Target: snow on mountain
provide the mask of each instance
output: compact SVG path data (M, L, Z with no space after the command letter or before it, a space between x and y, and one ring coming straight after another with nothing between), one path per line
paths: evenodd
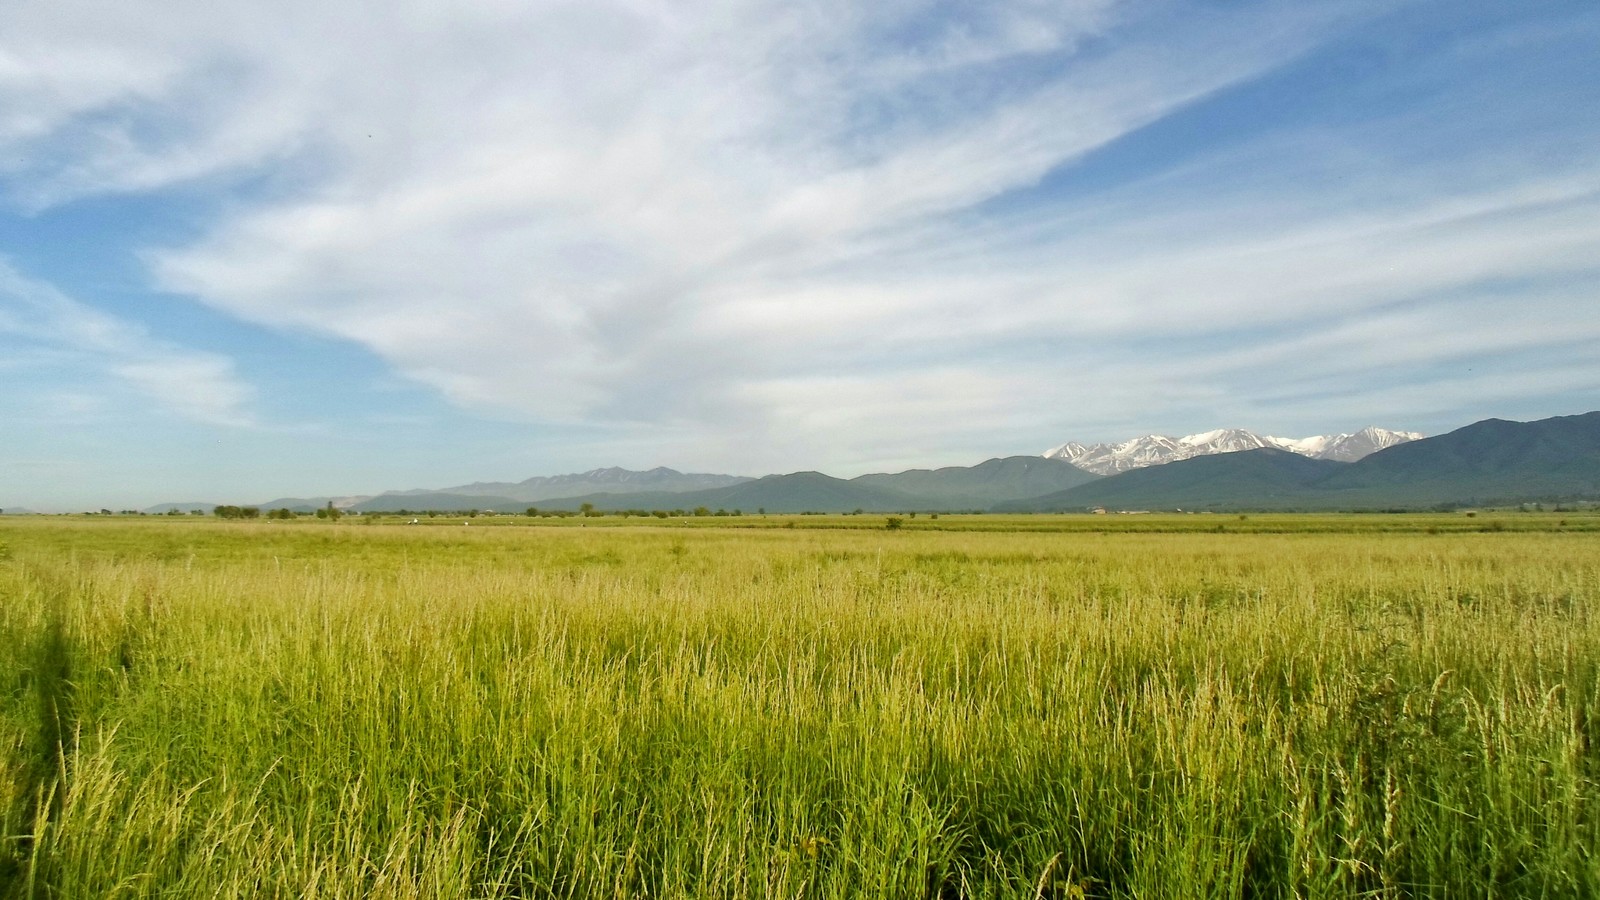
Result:
M1086 445L1079 442L1068 442L1045 452L1044 457L1063 459L1094 474L1107 475L1199 456L1264 448L1277 448L1312 458L1351 462L1384 448L1423 437L1420 433L1391 431L1369 426L1356 433L1293 438L1262 436L1243 429L1219 429L1177 438L1161 435L1147 435L1119 443Z
M1342 434L1327 438L1327 445L1317 454L1316 458L1352 462L1385 448L1410 441L1421 439L1425 435L1415 432L1397 432L1368 426L1355 434Z
M1220 429L1179 438L1177 442L1181 446L1198 448L1201 452L1193 455L1201 455L1257 449L1273 445L1270 441L1243 429Z
M1345 435L1328 436L1324 435L1302 438L1282 438L1269 436L1264 439L1271 442L1273 446L1313 458L1321 458L1321 454L1327 451L1332 441L1349 436Z
M1091 447L1075 441L1070 441L1041 454L1047 458L1054 458L1063 459L1069 462L1076 463L1078 459L1091 452Z

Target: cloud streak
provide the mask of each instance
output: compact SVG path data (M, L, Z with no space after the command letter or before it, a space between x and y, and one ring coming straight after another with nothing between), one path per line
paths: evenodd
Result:
M0 336L9 336L31 351L41 366L93 371L129 386L175 414L199 423L236 428L256 427L257 421L248 409L255 392L240 379L231 360L216 354L190 350L151 336L146 329L73 300L52 287L22 275L0 259ZM48 403L63 413L78 415L103 409L106 399L97 394L57 393Z
M1416 109L1379 110L1330 132L1293 118L1159 166L1127 169L1094 191L1059 187L1056 177L1156 126L1273 78L1371 22L1417 8L1401 1L1315 6L1263 1L1198 10L1117 0L973 5L756 2L725 4L399 4L287 2L268 17L247 3L175 4L135 11L66 2L25 7L18 41L0 55L0 147L9 147L13 202L46 210L85 196L155 192L205 179L271 182L245 189L198 238L146 251L158 285L257 326L348 340L473 413L541 424L622 429L624 443L669 433L698 465L740 440L763 447L737 467L959 461L975 447L1126 435L1043 433L1174 416L1159 431L1236 423L1185 419L1236 412L1279 417L1318 383L1366 384L1375 370L1449 394L1449 362L1573 350L1573 336L1592 334L1582 297L1600 281L1600 165L1551 162L1509 145L1455 147L1446 126L1430 139ZM196 419L243 421L250 394L220 357L191 357L181 365L129 353L125 334L110 372ZM1575 365L1509 383L1555 392L1583 387ZM1429 388L1388 391L1397 415ZM58 72L50 56L87 61ZM1514 281L1518 307L1496 301Z
M667 40L638 23L591 35L587 19L558 23L573 33L547 73L508 79L514 98L489 87L470 117L426 92L411 108L426 123L401 148L388 141L347 145L354 164L315 200L297 200L229 221L206 242L157 256L163 283L240 316L277 327L312 329L357 341L461 403L561 421L597 416L669 417L750 373L704 366L698 382L680 385L686 404L630 403L630 386L670 366L742 362L738 348L778 331L793 337L784 309L765 298L801 291L797 305L818 332L845 331L859 310L894 306L881 276L856 300L815 296L833 290L822 271L862 253L861 247L1036 181L1050 170L1169 111L1291 56L1309 42L1312 25L1285 12L1194 28L1195 51L1232 38L1230 55L1190 52L1163 64L1154 59L1172 26L1114 52L1078 55L1071 48L1116 17L1110 6L1091 4L1053 16L1053 29L994 22L960 28L885 59L860 33L895 24L846 15L832 27L775 16L776 28L742 33L686 60L681 43L718 30L716 20ZM917 103L914 94L963 77L983 82L989 66L1020 65L1034 56L1071 71L1071 77L1039 77L970 98ZM873 130L858 123L873 104L910 111ZM719 302L753 313L746 327L729 336ZM603 57L593 85L570 71L590 64ZM549 89L551 78L578 84L570 100ZM381 183L368 183L372 171L393 173ZM620 41L637 59L609 50Z

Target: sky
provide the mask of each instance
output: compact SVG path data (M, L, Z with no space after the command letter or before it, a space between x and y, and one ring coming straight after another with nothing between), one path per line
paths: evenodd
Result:
M1290 438L1377 426L1437 434L1489 417L1528 420L1600 409L1600 6L1591 1L1085 0L951 2L807 0L162 1L0 0L0 508L49 511L374 493L621 466L752 475L814 469L843 477L1041 452L1055 445L1237 427Z

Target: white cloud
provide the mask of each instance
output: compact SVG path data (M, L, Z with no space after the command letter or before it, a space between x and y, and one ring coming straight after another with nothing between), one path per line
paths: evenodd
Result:
M241 426L253 425L253 419L244 411L253 396L253 390L237 378L230 360L210 354L189 354L174 358L143 358L112 365L110 371L187 418L208 423Z
M93 370L132 387L174 413L201 423L247 428L256 424L248 409L254 391L239 379L230 359L214 354L189 350L152 337L146 329L73 300L48 285L24 277L0 259L0 334L20 339L36 356L42 352L46 366ZM104 411L108 400L102 396L76 391L56 391L47 398L52 409L75 418Z
M434 58L458 50L436 34L415 47L420 62L383 43L356 53L349 71L320 57L324 84L392 85L402 96L370 96L371 109L345 98L352 116L372 121L372 140L321 123L340 144L334 172L315 198L296 199L230 220L207 241L154 258L165 284L244 318L279 327L310 329L356 341L464 405L569 422L606 414L658 421L737 401L732 382L762 379L764 363L742 350L779 337L799 357L828 348L800 344L785 318L808 318L815 333L838 332L856 315L881 320L885 284L871 283L857 301L807 298L834 290L815 270L851 258L879 238L1035 181L1047 171L1196 97L1257 72L1306 46L1311 26L1278 8L1269 17L1205 23L1192 29L1197 51L1162 60L1149 42L1079 58L1069 49L1120 15L1110 4L1090 3L1045 14L1037 7L956 24L937 38L887 56L863 34L890 29L895 9L866 16L847 3L809 16L756 7L668 16L651 6L602 7L614 22L572 12L507 25L514 33L541 31L531 47L494 40L472 46L472 58ZM908 93L986 77L983 67L1051 53L1075 75L938 103L934 114ZM640 382L660 378L666 367L678 370L676 396L634 400ZM874 103L910 110L884 127L857 122ZM1208 52L1216 42L1232 40L1228 55ZM464 80L477 92L470 100L455 94Z
M69 2L26 6L0 59L1 146L23 151L11 189L35 207L106 192L147 191L222 173L289 172L273 198L233 205L201 240L149 253L161 284L248 322L352 340L466 409L541 422L621 425L637 434L699 435L700 459L744 435L796 449L787 459L870 461L979 442L984 431L1033 440L1041 428L1212 406L1249 387L1249 365L1299 364L1299 379L1351 377L1360 359L1421 368L1452 352L1505 353L1559 342L1575 321L1570 286L1593 283L1600 225L1600 169L1554 174L1512 162L1488 185L1419 176L1387 159L1349 170L1380 174L1386 193L1306 177L1322 158L1349 151L1301 132L1239 158L1208 156L1169 176L1012 215L1002 207L1058 169L1190 104L1291 61L1348 21L1397 4L1246 4L1200 12L1131 1L987 4L933 13L922 3L546 3L296 3L180 2L140 9ZM218 358L165 365L141 356L110 370L193 416L227 420L249 397ZM1524 327L1450 328L1454 308L1499 279L1530 279ZM1381 122L1352 127L1346 141L1382 140Z

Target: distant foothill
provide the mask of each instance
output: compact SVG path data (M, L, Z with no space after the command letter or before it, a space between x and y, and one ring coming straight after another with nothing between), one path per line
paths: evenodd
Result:
M1600 500L1600 411L1528 422L1488 419L1436 437L1372 427L1353 433L1300 438L1265 437L1243 429L1223 429L1180 437L1148 435L1119 443L1064 443L1040 455L996 458L974 465L870 474L843 479L812 471L760 477L681 472L664 467L643 471L612 468L512 482L479 482L445 488L392 491L373 496L278 498L255 506L309 513L332 508L354 513L440 512L623 511L717 510L778 513L900 512L1082 512L1097 509L1205 510L1362 510L1439 509L1478 505ZM212 504L165 504L148 510L211 508Z

